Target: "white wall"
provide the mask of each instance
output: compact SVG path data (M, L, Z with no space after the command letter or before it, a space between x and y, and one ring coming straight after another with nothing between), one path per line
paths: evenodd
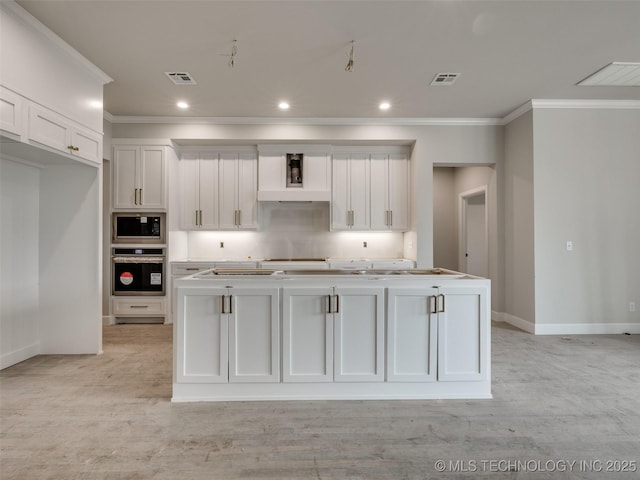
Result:
M433 247L434 251L434 266L456 270L458 266L457 220L455 186L455 173L457 169L450 167L438 167L433 169L434 213L434 243Z
M39 292L38 283L39 253L38 249L39 227L39 190L40 172L38 168L4 159L0 160L0 360L0 369L22 361L40 352L40 338L38 324L38 302Z
M504 194L504 302L502 310L507 320L525 330L533 332L535 320L534 259L534 213L533 194L534 190L533 159L533 115L531 111L524 114L506 126L505 137Z
M41 173L40 208L40 268L40 325L42 353L99 353L101 349L102 307L101 303L102 271L102 234L101 215L102 177L100 169L82 165L47 166Z
M537 333L556 333L560 331L609 332L640 331L640 180L640 110L606 109L535 109L533 115L533 144L535 224L535 323ZM566 251L566 241L573 241L573 252ZM629 302L636 302L636 312L629 312Z

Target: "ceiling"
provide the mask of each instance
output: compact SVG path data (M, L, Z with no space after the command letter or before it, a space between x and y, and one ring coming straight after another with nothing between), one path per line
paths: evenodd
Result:
M640 100L640 87L576 87L580 80L613 61L640 62L640 1L463 1L451 0L429 1L214 1L23 0L16 2L115 80L104 89L104 109L115 116L297 117L358 118L501 118L531 99L559 99ZM198 84L194 86L175 86L164 74L170 71L188 72ZM461 73L452 86L428 86L437 73ZM354 72L345 71L352 39L355 43ZM233 69L227 66L233 43L237 39L237 53ZM280 100L287 100L292 107L284 113L276 108ZM178 99L190 103L188 111L176 108ZM392 106L384 113L377 106L384 99Z

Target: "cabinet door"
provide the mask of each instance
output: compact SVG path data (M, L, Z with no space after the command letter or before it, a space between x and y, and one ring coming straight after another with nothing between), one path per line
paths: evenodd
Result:
M384 380L384 288L336 288L337 299L337 313L335 313L334 334L334 380L349 382L368 382Z
M479 287L450 287L439 289L438 304L438 381L458 381L489 380L489 327L490 309L487 289Z
M237 167L238 171L238 190L237 192L238 228L245 229L256 229L258 225L257 185L257 160L255 154L250 153L248 154L243 153L239 155Z
M283 293L283 382L333 382L333 314L329 314L329 299L333 292L331 288L284 288Z
M347 154L334 154L332 164L332 184L331 221L333 230L346 230L350 229L349 180L348 174L349 170L349 159Z
M370 193L371 202L370 206L371 226L372 230L388 230L388 205L387 201L388 197L388 160L386 155L375 154L371 155L370 164L370 175L371 195Z
M0 130L14 135L20 137L23 133L22 111L24 99L21 96L5 88L0 86Z
M237 175L237 154L223 154L220 159L219 168L219 228L225 230L233 230L237 229L237 186L238 182Z
M140 197L142 206L146 208L166 208L166 202L165 155L164 147L141 147L139 176L138 185L140 189Z
M70 143L77 149L71 152L73 156L77 156L98 164L102 163L103 154L102 143L102 136L96 133L86 130L82 130L78 128L71 130L71 139Z
M200 164L197 153L184 153L181 157L179 166L180 180L180 228L183 230L193 230L199 228L199 212L200 208L199 195L199 170Z
M349 161L349 201L352 214L352 224L351 228L354 230L366 230L370 229L370 166L368 155L363 155L352 155Z
M436 380L438 348L436 302L437 289L410 289L388 288L387 329L387 382L432 382Z
M71 140L71 125L62 116L33 104L29 105L29 139L38 143L69 154L71 153L69 148Z
M263 288L259 289L239 288L229 289L231 296L231 309L229 331L229 381L242 383L253 382L279 382L280 373L279 320L279 303L278 288Z
M113 175L112 179L113 185L113 208L139 208L138 203L138 193L136 181L140 151L138 147L134 146L119 146L114 148L113 171Z
M219 164L218 155L210 152L200 154L198 178L198 184L200 219L200 228L208 230L218 229L219 225L219 194L218 190L219 180Z
M388 163L388 197L389 223L388 227L393 230L404 231L408 230L409 224L409 163L406 157L397 157L391 156Z
M198 289L183 289L178 296L177 319L177 344L175 345L177 358L176 381L184 383L228 383L228 315L222 313L222 303L227 290L212 288L205 291Z

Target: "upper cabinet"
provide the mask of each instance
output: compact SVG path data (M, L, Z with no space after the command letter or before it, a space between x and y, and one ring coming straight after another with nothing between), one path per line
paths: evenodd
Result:
M338 153L333 155L332 182L332 229L337 230L368 230L370 226L370 197L371 191L369 154L352 154Z
M29 107L29 140L62 153L87 160L96 163L102 163L102 135L78 125L53 111L31 103Z
M371 156L371 230L387 230L406 231L409 227L409 164L406 154L376 154Z
M15 139L20 139L23 133L23 126L22 115L24 102L22 97L8 89L0 86L0 133L5 134L9 134Z
M180 164L180 227L184 230L219 230L256 229L258 225L257 204L257 161L255 152L224 152L202 151L198 152L182 152Z
M346 230L407 231L409 227L409 187L409 161L406 152L397 151L392 153L352 153L336 152L333 156L333 189L332 194L331 225L333 230Z
M331 147L327 145L259 145L258 201L331 201Z
M167 205L167 160L166 147L162 146L114 145L113 168L113 209L153 210L166 209Z

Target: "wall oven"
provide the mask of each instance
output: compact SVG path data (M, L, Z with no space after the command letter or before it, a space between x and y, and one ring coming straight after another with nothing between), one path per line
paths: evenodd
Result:
M112 218L112 243L117 244L165 244L166 218L165 213L139 213L135 212L131 213L115 212Z
M165 295L165 285L166 257L164 248L112 248L112 295Z

